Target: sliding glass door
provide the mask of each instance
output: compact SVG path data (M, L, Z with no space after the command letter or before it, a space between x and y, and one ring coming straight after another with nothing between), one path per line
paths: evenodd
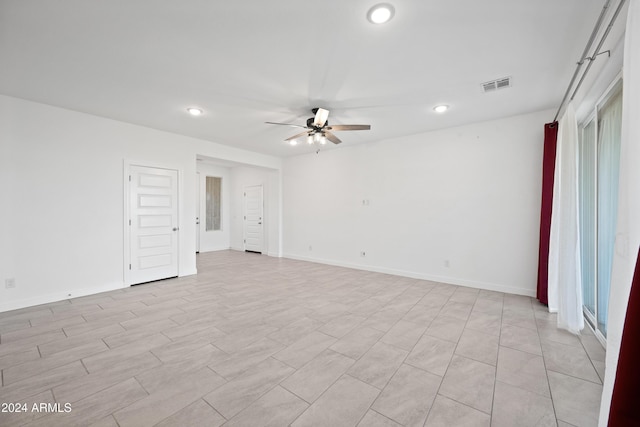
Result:
M596 108L593 115L581 129L581 137L578 162L579 180L579 193L580 249L584 312L587 319L602 338L606 338L608 306L612 264L614 252L618 201L618 180L619 176L622 100L621 81L619 81Z

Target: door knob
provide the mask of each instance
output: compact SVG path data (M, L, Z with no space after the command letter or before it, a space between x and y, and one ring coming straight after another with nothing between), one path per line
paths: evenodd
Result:
M178 229L179 228L175 227L171 230L176 231L178 231Z
M258 225L261 225L262 223L263 222L258 222Z

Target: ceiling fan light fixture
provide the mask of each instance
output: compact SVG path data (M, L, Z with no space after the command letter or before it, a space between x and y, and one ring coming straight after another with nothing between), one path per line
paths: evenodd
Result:
M319 139L320 144L325 145L327 141L327 139L325 135L321 135Z
M191 108L187 108L187 112L194 116L199 116L203 114L203 110L199 108L193 107L189 107Z
M389 21L394 17L395 11L394 7L390 4L386 3L380 3L370 8L367 14L367 18L371 23L376 24L381 24L385 23Z
M307 140L308 144L310 144L310 145L314 143L314 139L313 135L309 134L311 135L308 135Z
M438 106L434 107L434 111L438 113L442 113L446 112L449 108L449 106L447 105L436 105Z
M296 146L298 143L299 142L295 139L294 139L289 142L291 146Z

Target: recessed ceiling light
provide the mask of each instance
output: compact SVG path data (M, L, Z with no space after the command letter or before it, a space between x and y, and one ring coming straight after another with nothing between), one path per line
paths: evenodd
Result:
M203 110L199 108L191 107L192 108L187 108L187 110L191 115L195 116L199 116L203 114Z
M449 106L447 105L439 105L435 107L434 106L434 111L438 113L443 113L449 109Z
M395 11L394 7L390 4L386 3L382 3L374 6L368 11L367 15L367 19L371 22L375 24L382 24L387 22L393 18Z

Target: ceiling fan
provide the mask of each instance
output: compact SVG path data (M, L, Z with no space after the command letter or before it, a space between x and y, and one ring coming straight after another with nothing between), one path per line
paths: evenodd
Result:
M307 118L306 126L288 123L265 122L269 124L282 125L307 129L305 131L290 137L285 140L290 142L292 145L296 145L297 139L306 136L309 144L317 143L324 144L328 140L336 144L343 142L334 135L332 131L370 130L371 125L329 125L328 119L329 111L322 108L313 108L314 117Z

